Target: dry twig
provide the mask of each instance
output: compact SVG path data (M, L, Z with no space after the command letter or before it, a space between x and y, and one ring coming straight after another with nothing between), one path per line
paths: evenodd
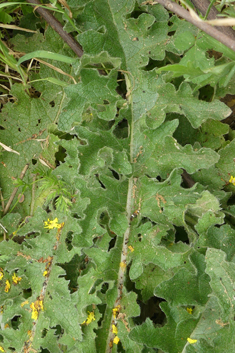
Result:
M153 5L158 3L160 4L170 11L173 12L182 18L183 18L197 27L226 46L234 51L235 51L235 41L226 34L223 33L214 27L213 27L204 21L199 18L196 14L192 16L192 14L188 11L176 3L173 2L169 0L158 0L156 1L147 1L146 3L152 4Z
M79 58L83 55L83 51L81 46L71 35L64 31L64 30L61 24L51 13L51 12L39 6L37 6L35 10L40 14L40 15L61 37L70 47L75 53ZM40 1L38 0L27 0L28 3L36 5L42 5Z

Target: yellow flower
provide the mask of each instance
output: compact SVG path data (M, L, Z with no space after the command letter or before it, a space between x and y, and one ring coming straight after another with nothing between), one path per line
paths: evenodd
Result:
M120 340L118 336L116 336L113 341L114 344L118 344L118 343Z
M1 281L4 275L3 271L0 271L0 279Z
M191 344L193 344L197 342L197 340L195 339L187 338L187 341Z
M188 308L186 309L189 314L192 314L193 309L191 308L186 307Z
M18 284L21 280L22 278L17 276L15 273L15 271L12 277L12 280L14 284Z
M6 280L5 292L8 293L10 289L11 286L9 280Z
M42 300L38 300L35 302L35 306L39 312L41 309L43 312L44 309Z
M32 314L31 318L36 321L38 319L38 315L40 310L44 310L43 308L43 304L41 300L36 300L36 301L30 304L30 308L32 309Z
M32 310L32 314L31 318L36 321L38 318L38 312L36 308L35 307L34 303L32 303L31 302L30 307Z
M113 312L113 317L116 318L118 313L119 313L119 312L121 308L121 306L119 305L112 310Z
M81 324L85 324L88 325L93 321L95 321L95 317L94 312L89 312L88 310L88 316L86 320Z
M235 184L235 177L231 176L229 182L233 184L234 186Z
M61 224L58 223L58 218L55 218L55 219L51 221L49 218L48 220L44 222L44 228L52 229L57 228L57 229L61 227Z
M117 327L114 325L112 325L112 332L117 335L118 333Z
M0 350L1 352L5 352L5 351L2 346L0 346Z
M43 276L47 276L48 272L46 269L43 273Z
M131 252L135 251L134 250L134 249L130 244L128 247Z

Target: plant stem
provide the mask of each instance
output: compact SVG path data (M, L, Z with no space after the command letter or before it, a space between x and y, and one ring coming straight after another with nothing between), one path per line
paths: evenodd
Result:
M63 27L59 21L48 11L45 9L41 7L36 7L36 11L43 17L46 22L50 24L50 25L61 37L70 47L75 53L79 57L83 56L83 51L81 46L71 35L64 31ZM36 5L41 5L40 1L38 0L27 0L28 3Z
M169 0L158 0L150 3L153 5L159 3L170 11L175 13L179 16L185 19L203 31L223 44L235 52L235 40L232 39L227 35L221 32L214 27L201 20L200 18L193 17L189 12L176 3L173 2Z
M18 187L15 187L8 201L3 213L5 215L8 211L15 196L18 190ZM29 166L29 164L26 164L21 173L20 177L21 181L24 177Z

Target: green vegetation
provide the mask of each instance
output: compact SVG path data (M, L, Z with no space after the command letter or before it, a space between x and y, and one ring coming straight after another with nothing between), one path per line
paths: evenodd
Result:
M2 27L0 46L0 89L1 93L0 140L1 233L0 252L0 352L77 353L154 353L215 353L234 352L235 308L235 133L229 125L221 121L231 114L230 108L220 100L228 94L235 95L235 53L191 24L164 9L160 4L146 4L139 0L68 0L65 8L53 1L51 11L63 26L83 47L83 55L79 58L52 28L45 23L28 3L8 2L0 6L0 20L3 25L13 24L19 28ZM218 9L232 15L232 1L217 1Z

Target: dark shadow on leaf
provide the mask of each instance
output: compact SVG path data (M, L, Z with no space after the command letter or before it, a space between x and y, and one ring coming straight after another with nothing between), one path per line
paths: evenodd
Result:
M53 107L55 106L55 103L53 99L50 103L49 101L50 106Z
M147 12L146 11L142 11L139 6L136 6L134 10L131 14L128 15L128 18L133 18L137 19L141 14L146 13L147 15Z
M41 92L37 91L34 87L30 87L29 92L30 97L33 98L40 98L41 94Z
M47 349L42 348L42 346L40 346L41 349L39 353L50 353L52 352Z
M214 88L209 85L208 85L201 87L199 90L199 100L202 100L207 102L211 102L213 100L214 92Z
M14 330L18 330L19 329L19 325L22 323L20 322L21 316L19 315L14 316L11 320L11 323L12 327Z
M28 289L23 289L23 297L26 299L30 297L31 297L32 293L32 289L30 288L26 288Z
M166 319L165 313L161 310L160 305L161 302L165 301L164 299L153 296L145 303L138 299L138 303L141 311L140 316L134 319L135 323L141 325L148 317L155 325L159 325L164 326Z
M102 211L99 217L98 222L100 226L106 229L109 223L110 218L108 212L106 211Z
M113 131L114 136L117 138L121 139L126 138L128 138L128 127L129 125L127 119L123 118L125 119L123 119L119 122L118 123L115 127Z
M113 248L115 247L117 236L116 236L112 238L109 243L108 251L109 251Z
M118 180L120 180L120 175L114 170L109 168L109 169L112 173L113 177Z
M99 174L95 174L96 178L103 189L106 189L105 185L102 183L99 177Z
M61 146L59 146L59 148L57 152L55 154L55 160L56 166L58 166L63 163L65 162L65 157L67 156L66 151L66 149Z
M41 124L41 119L38 119L38 121L36 125L37 126L39 126L40 122Z
M47 334L48 330L44 328L42 331L41 336L41 338L45 338Z
M187 243L185 244L189 244L189 241L187 233L184 228L185 227L179 227L175 226L176 233L175 234L175 241L176 243L181 241L182 242Z
M108 292L109 287L109 283L105 282L102 284L101 292L102 294L106 294L107 290Z
M71 251L73 247L72 243L73 237L73 232L71 231L70 230L67 234L65 241L68 251Z
M56 264L65 270L65 276L61 276L65 278L65 280L69 281L68 288L71 294L77 290L77 279L80 273L80 272L84 270L86 266L86 255L78 256L77 254L70 260L72 261L62 264Z
M118 73L117 80L118 85L116 89L117 93L122 96L122 98L126 99L127 90L125 77L123 72L119 71Z

